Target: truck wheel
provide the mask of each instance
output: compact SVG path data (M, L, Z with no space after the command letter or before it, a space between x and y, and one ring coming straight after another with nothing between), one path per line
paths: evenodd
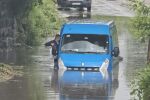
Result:
M87 7L87 11L90 12L91 12L91 7Z

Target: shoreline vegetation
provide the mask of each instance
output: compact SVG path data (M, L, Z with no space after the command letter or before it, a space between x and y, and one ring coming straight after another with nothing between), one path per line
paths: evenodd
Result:
M140 69L142 70L137 70L136 73L135 78L132 82L131 80L131 85L130 85L132 89L131 93L129 94L131 94L133 99L136 100L150 100L150 94L149 96L150 90L150 73L149 75L150 71L150 64L149 64L145 66L145 68Z
M9 65L1 63L0 64L0 82L4 82L11 79L15 76L22 76L23 74L23 73L20 68L23 68L21 67L18 69L13 69L13 67Z
M13 12L11 16L15 16L11 19L13 19L15 24L14 25L13 27L15 31L14 32L14 36L10 37L14 39L13 46L36 46L40 45L43 39L49 36L53 36L55 34L59 31L61 26L63 22L63 19L59 15L57 10L57 6L55 2L55 0L14 0L7 3L6 3L9 8L10 9L6 8L8 13L11 12ZM5 42L8 42L6 38ZM8 47L10 46L5 46Z
M57 8L56 1L54 0L0 0L0 39L0 48L11 48L20 46L37 46L41 44L43 39L49 36L53 36L55 34L59 31L64 19L62 19L57 10Z
M135 75L135 79L131 82L131 89L132 87L131 95L133 96L133 100L150 100L150 73L149 75L150 71L150 5L147 5L144 0L129 0L131 4L131 8L135 11L136 15L131 21L132 27L132 31L133 35L137 37L137 39L141 40L141 42L145 42L145 40L148 40L148 44L147 48L148 46L147 57L147 63L144 67L143 65L140 70L136 71L138 73ZM147 4L149 2L146 0Z

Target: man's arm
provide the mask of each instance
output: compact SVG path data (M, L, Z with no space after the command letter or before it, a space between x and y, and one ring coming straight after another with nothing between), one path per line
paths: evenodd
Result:
M53 46L54 42L54 40L47 42L43 45L48 46Z

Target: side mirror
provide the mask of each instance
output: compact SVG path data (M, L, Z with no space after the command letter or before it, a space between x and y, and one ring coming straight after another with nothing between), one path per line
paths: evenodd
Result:
M114 47L113 52L112 50L112 54L114 57L118 57L120 52L119 47Z

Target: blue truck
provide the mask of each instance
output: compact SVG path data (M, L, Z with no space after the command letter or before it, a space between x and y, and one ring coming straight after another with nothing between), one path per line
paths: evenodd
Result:
M63 67L67 68L69 70L99 70L112 69L113 59L113 57L117 57L119 54L119 50L118 45L116 45L117 38L116 40L115 36L117 33L116 27L113 21L107 22L100 22L88 21L90 22L85 21L83 22L73 22L64 24L61 30L60 35L60 40L59 51L58 55L59 59L58 63L60 68Z

